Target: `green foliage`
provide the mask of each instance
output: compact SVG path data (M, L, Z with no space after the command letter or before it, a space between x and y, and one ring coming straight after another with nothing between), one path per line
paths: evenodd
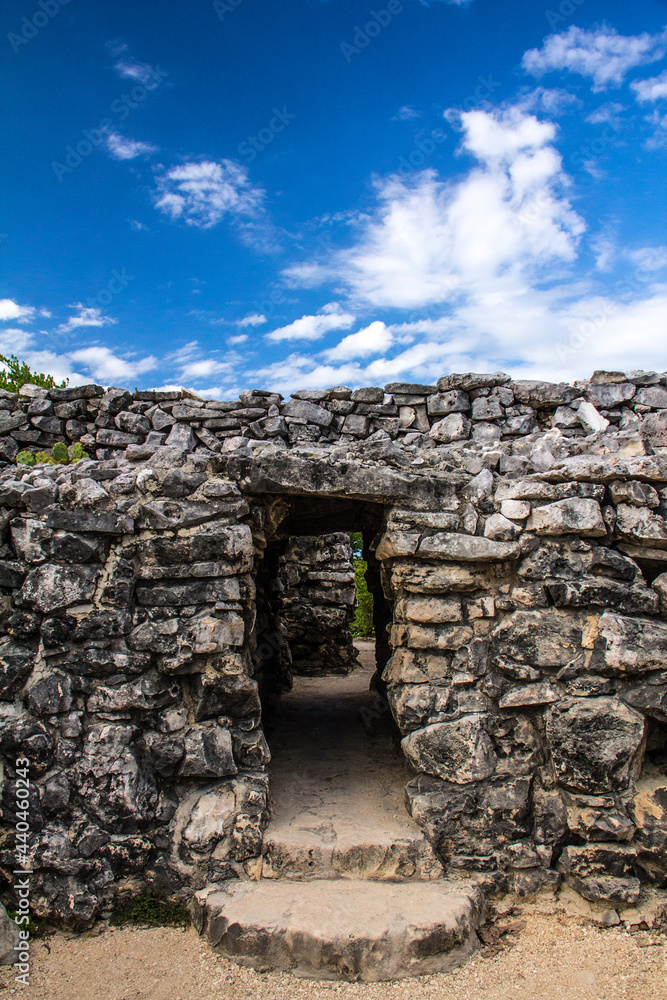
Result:
M63 442L56 442L53 446L52 453L54 461L58 464L69 464L69 455L67 447Z
M362 559L363 541L363 537L362 532L349 532L350 543L352 548L354 557L357 559Z
M40 923L35 921L31 915L28 915L28 922L22 921L20 925L19 924L20 929L28 931L29 934L32 939L44 936L45 932L43 925ZM7 913L10 918L15 921L19 914L18 910L13 910L8 908Z
M355 581L357 596L357 606L354 619L351 625L352 634L356 637L374 637L373 612L373 598L367 587L365 576L367 565L365 560L354 558Z
M148 891L132 896L128 894L118 895L114 901L110 922L114 926L121 926L128 923L140 924L154 926L189 926L191 922L190 912L187 907L182 904L167 900L161 893Z
M0 354L0 365L4 366L4 370L0 370L0 388L10 392L17 392L25 384L33 384L49 390L51 387L65 388L69 380L58 383L52 375L34 372L29 368L28 364L19 360L15 355L5 356Z
M35 456L28 450L20 450L16 456L16 463L31 466L35 465Z
M49 464L54 465L56 464L52 456L47 453L43 451L38 451L35 455L35 462L38 464Z
M71 448L71 461L76 462L84 458L89 457L87 453L84 449L80 442L75 442Z

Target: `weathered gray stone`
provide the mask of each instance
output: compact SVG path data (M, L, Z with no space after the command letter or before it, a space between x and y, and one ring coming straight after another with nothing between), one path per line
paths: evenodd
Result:
M99 568L88 566L46 564L35 568L29 573L21 590L21 599L44 614L89 599L93 593L96 579L99 573Z
M470 433L471 423L460 412L453 412L438 421L430 427L429 436L435 441L446 444L458 440L466 439Z
M479 562L518 558L519 549L516 543L497 541L487 538L449 533L440 533L424 538L419 545L418 552L422 557L450 561Z
M639 618L626 617L607 610L600 618L591 635L594 640L591 667L600 673L616 675L634 675L662 669L667 658L667 624Z
M19 927L15 921L9 917L4 906L0 903L0 965L13 965L18 961L17 948L21 942L21 938L19 932ZM25 930L23 934L28 934Z
M344 879L307 882L263 879L258 883L233 883L217 890L198 894L194 918L196 926L218 952L244 965L292 972L310 978L343 979L375 982L422 974L446 971L459 964L475 950L477 939L476 931L483 916L483 898L479 889L439 882L412 884L373 883Z
M607 531L599 504L594 499L568 498L540 507L534 507L527 523L528 530L534 531L539 535L558 535L574 533L588 537L598 537L606 535Z
M179 771L180 777L222 777L236 774L237 770L233 757L231 737L229 731L217 725L190 728L184 735L184 755Z
M626 789L641 763L641 753L644 736L645 724L641 715L616 698L601 698L564 699L547 712L546 735L558 781L563 787L591 794L612 790L621 791Z
M419 770L457 784L483 780L494 773L497 761L496 753L485 727L486 717L482 714L471 714L450 722L444 722L431 725L410 734L402 740L402 747L409 761Z

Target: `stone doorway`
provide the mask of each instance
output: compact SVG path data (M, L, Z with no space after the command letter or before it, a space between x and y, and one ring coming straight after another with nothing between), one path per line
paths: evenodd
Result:
M442 869L426 839L405 808L405 786L410 778L381 674L391 654L388 633L392 620L392 606L383 594L380 566L374 551L384 526L384 510L379 504L297 496L268 501L268 518L275 526L259 567L257 608L259 631L256 661L263 701L263 727L273 757L268 769L270 817L264 836L262 878L312 878L421 879L442 876ZM368 588L373 598L374 638L353 642L350 629L354 605L354 574L349 531L359 532Z

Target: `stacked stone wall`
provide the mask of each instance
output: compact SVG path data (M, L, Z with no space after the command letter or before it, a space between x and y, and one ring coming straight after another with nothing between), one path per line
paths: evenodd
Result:
M30 760L34 912L82 928L107 911L114 894L153 886L178 897L220 879L258 877L269 800L268 755L261 715L289 685L292 667L281 591L279 543L293 535L299 504L308 499L310 524L317 510L374 508L370 523L384 525L373 545L392 615L389 656L383 678L413 776L408 786L408 805L452 873L472 873L493 888L528 892L566 880L585 896L622 906L637 901L641 883L667 884L667 442L664 375L599 373L591 381L573 386L510 382L503 375L446 376L436 387L403 386L364 390L298 394L288 403L263 393L244 394L234 405L90 387L2 397L0 428L6 465L0 472L0 748L3 757L1 866L8 886L14 858L16 759ZM70 465L13 465L14 448L46 446L78 430L96 456ZM78 416L61 407L79 402Z
M310 675L334 673L348 674L354 667L357 656L350 627L355 615L356 597L353 556L349 536L342 531L319 536L298 536L289 540L281 560L279 576L282 585L280 616L285 627L295 674Z

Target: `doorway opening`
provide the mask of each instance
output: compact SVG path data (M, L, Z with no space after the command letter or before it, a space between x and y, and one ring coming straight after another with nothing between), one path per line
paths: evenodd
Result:
M389 630L393 610L382 589L380 566L373 549L385 520L382 506L358 501L292 497L278 501L269 514L276 526L266 551L258 581L258 677L263 705L264 728L272 756L269 771L270 820L264 836L263 876L289 878L433 878L443 872L431 848L405 808L406 763L381 676L390 655ZM361 583L366 585L361 595L366 622L357 614Z

